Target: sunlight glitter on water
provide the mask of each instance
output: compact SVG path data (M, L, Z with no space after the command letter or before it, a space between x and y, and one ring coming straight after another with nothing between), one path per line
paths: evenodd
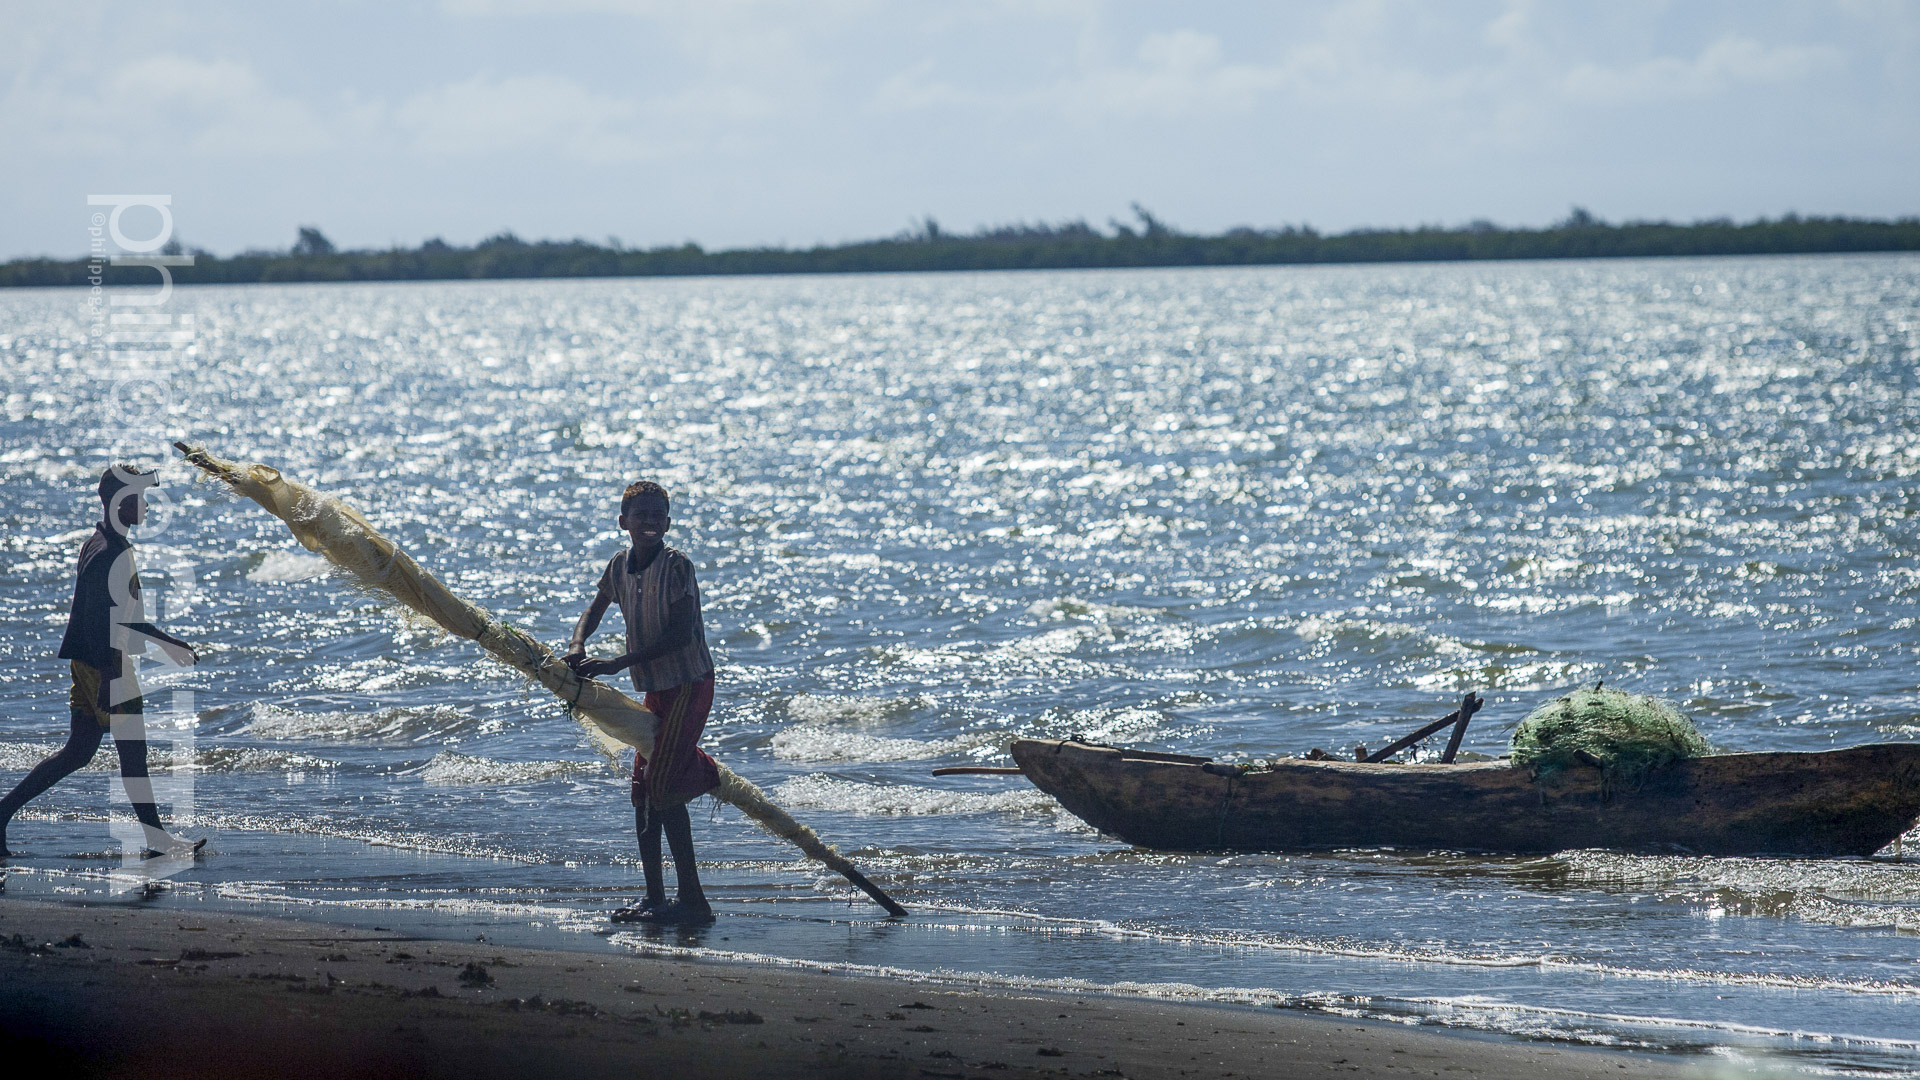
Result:
M1240 760L1379 742L1486 691L1467 749L1496 755L1526 710L1592 679L1672 698L1723 750L1813 749L1916 736L1920 577L1911 479L1920 472L1920 258L1892 256L1194 271L179 289L204 329L172 423L231 456L263 459L352 500L454 587L552 644L563 639L620 536L611 523L619 487L644 473L676 492L674 539L697 564L722 688L707 738L716 755L781 797L922 915L888 928L728 811L698 816L701 850L738 950L793 961L1260 994L1294 1005L1635 1045L1772 1047L1813 1064L1914 1070L1908 988L1920 981L1913 863L1652 858L1577 852L1537 861L1384 852L1224 858L1135 852L1097 836L1017 780L926 775L938 764L1003 764L1009 738L1070 735ZM168 531L142 545L190 560L201 594L168 622L200 643L197 805L223 853L177 883L178 903L430 905L444 929L471 921L579 939L635 887L627 792L550 699L372 598L344 591L268 517L173 469ZM93 478L112 454L159 455L158 441L115 443L102 384L83 377L83 325L63 292L0 295L0 523L1 771L18 772L65 731L63 666L53 661ZM107 753L16 825L9 892L68 886L100 868L112 761Z

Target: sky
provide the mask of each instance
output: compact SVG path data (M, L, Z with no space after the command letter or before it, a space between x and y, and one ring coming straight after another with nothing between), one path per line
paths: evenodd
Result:
M1186 3L821 0L551 0L280 4L193 2L65 5L0 1L0 258L84 252L88 194L167 193L181 240L216 253L289 246L299 225L315 225L342 248L409 246L434 236L462 245L508 230L524 238L617 238L629 247L808 245L892 235L931 215L949 232L1020 221L1127 218L1134 202L1188 232L1307 223L1325 232L1434 223L1550 224L1579 204L1608 221L1829 214L1887 217L1920 214L1920 0L1555 0L1338 0Z

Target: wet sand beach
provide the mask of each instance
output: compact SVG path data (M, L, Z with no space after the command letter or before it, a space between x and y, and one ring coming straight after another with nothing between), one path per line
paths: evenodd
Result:
M67 1076L491 1076L896 1077L1126 1076L1139 1078L1352 1075L1520 1078L1675 1076L1698 1068L1681 1059L1496 1040L1255 1008L1211 1007L1076 995L981 991L922 981L846 977L755 966L496 947L316 923L208 913L194 916L131 904L82 906L8 900L0 904L0 1041L9 1057L28 1052L51 1056Z

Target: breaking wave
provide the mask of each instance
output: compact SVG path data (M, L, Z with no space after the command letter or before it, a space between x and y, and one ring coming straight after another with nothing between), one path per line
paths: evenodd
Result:
M879 737L815 726L801 726L777 732L770 742L774 756L786 760L808 762L844 761L883 762L922 760L946 756L1000 740L1003 736L986 734L941 740L925 740Z
M1807 1041L1904 1052L1920 1049L1920 1041L1819 1032L1677 1017L1615 1013L1516 1003L1477 996L1389 996L1323 992L1292 992L1260 987L1210 987L1174 981L1101 981L1072 977L1031 976L946 968L919 970L895 966L791 958L698 946L671 945L636 933L617 933L608 939L644 955L723 961L919 983L1076 994L1106 994L1185 1003L1246 1005L1309 1011L1347 1017L1485 1031L1530 1038L1556 1039L1589 1045L1669 1051L1724 1043L1732 1035L1790 1042ZM1681 1031L1699 1032L1692 1039L1674 1034Z
M467 711L446 706L414 707L391 707L369 712L342 711L324 712L305 712L257 702L252 707L249 721L241 730L245 734L262 739L343 742L416 742L442 737L470 726L475 721Z
M450 750L442 750L413 773L430 785L526 784L570 775L604 771L598 763L554 760L523 762L504 761L469 755Z
M337 762L302 753L258 748L221 746L200 748L190 754L164 745L156 745L149 750L149 767L156 770L186 768L209 773L294 772L337 768ZM25 772L58 750L59 743L0 743L0 773ZM118 756L110 746L104 744L82 771L93 773L118 773Z
M801 693L786 700L785 711L799 724L873 724L907 718L914 710L930 706L933 702L925 696L903 697L876 697Z
M815 774L786 780L773 791L778 800L791 807L867 814L921 816L989 813L1044 814L1060 809L1052 797L1028 786L1011 791L990 793L957 791L916 786L863 783Z
M257 565L247 572L246 579L258 583L277 583L305 581L325 575L330 570L330 564L321 556L300 552L274 551L266 554Z

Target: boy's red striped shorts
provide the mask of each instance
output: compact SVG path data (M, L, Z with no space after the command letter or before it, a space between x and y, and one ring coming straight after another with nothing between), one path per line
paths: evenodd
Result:
M696 745L712 707L715 680L711 678L645 694L644 705L659 718L652 759L636 755L631 793L634 806L650 803L656 807L678 806L713 790L719 784L718 764Z

